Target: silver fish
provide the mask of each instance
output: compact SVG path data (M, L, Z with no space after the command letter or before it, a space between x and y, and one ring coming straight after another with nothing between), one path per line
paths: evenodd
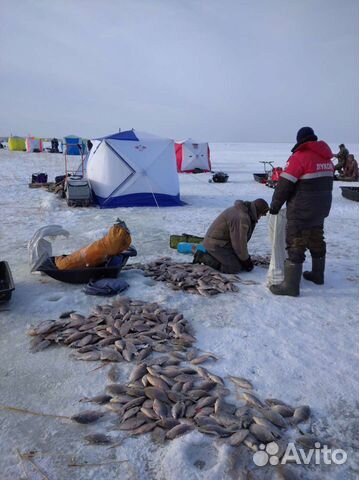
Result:
M282 405L273 405L271 408L271 410L275 412L280 414L283 417L292 417L294 413L294 409L293 408Z
M157 423L160 427L164 428L167 430L169 430L178 425L179 425L179 421L171 417L166 417L168 418L161 418Z
M144 390L145 395L152 400L157 399L164 402L168 402L168 397L165 391L160 389L156 387L145 387Z
M248 448L253 451L255 452L258 451L258 442L256 438L250 433L244 438L243 443Z
M271 409L262 409L261 412L262 415L273 424L281 428L286 428L288 425L285 419L277 412Z
M168 415L168 410L166 404L162 402L157 399L154 399L153 404L153 410L159 418L166 418Z
M192 400L197 400L205 396L208 396L208 392L206 390L198 389L194 389L186 392L189 398L194 399Z
M297 424L301 422L303 422L309 419L311 412L310 408L307 404L303 406L297 407L294 412L292 419L291 419L293 423Z
M270 406L278 405L289 406L286 403L281 400L274 398L268 398L264 401Z
M281 433L278 427L277 427L272 423L268 420L266 418L254 415L253 414L253 419L255 423L264 427L272 433L276 438L280 438L281 437Z
M172 406L171 413L173 418L177 419L184 416L184 415L186 408L184 402L179 401Z
M137 415L136 417L133 417L124 421L124 422L120 424L119 429L122 430L132 430L136 429L142 425L146 422L146 417Z
M153 409L153 407L151 408L141 407L140 411L147 417L151 419L157 420L159 417Z
M202 426L198 428L200 432L222 436L228 436L232 433L227 429L218 425L212 424L214 425L209 424L208 425Z
M126 386L121 384L111 384L106 386L106 393L110 394L111 395L117 395L124 394L126 391Z
M211 396L201 397L197 402L197 408L199 409L204 407L213 406L218 398Z
M85 332L80 332L76 331L76 332L70 335L65 339L63 343L66 345L68 345L82 338L87 336L87 333Z
M236 432L229 437L229 442L231 446L239 446L245 439L248 435L249 434L249 430L247 429L240 429L240 430Z
M252 405L258 408L264 408L265 405L263 403L260 399L253 394L246 392L245 391L242 395L242 396L246 401L249 405Z
M72 310L69 310L71 311L67 311L60 314L59 319L65 319L70 318L70 315L76 311Z
M212 381L220 385L223 385L224 387L224 383L223 379L218 376L208 372L208 378Z
M104 434L98 433L94 433L96 434L90 434L85 436L84 438L87 442L88 444L103 445L107 445L112 443L112 438Z
M86 317L82 315L75 312L71 312L70 311L69 316L72 320L85 321L86 319Z
M152 374L147 374L147 381L153 386L166 391L169 388L167 383L159 377L151 375Z
M166 432L163 428L157 427L156 427L152 430L151 435L151 439L156 443L163 444L165 441Z
M227 377L236 385L240 387L240 388L249 389L253 389L253 387L252 383L248 380L242 377L231 376Z
M130 382L133 382L139 379L144 376L147 370L147 366L145 364L141 363L137 365L132 371L129 378Z
M210 353L207 353L194 358L191 360L191 364L197 365L205 362L209 360L218 360L218 357Z
M171 429L166 433L166 438L171 440L177 437L189 432L193 430L194 427L190 425L186 424L181 424L177 425Z
M115 350L103 349L100 353L100 359L102 360L115 362L119 362L123 360L123 358L121 354Z
M140 397L134 398L125 404L123 406L123 410L124 412L136 406L139 406L143 404L146 399L146 397L142 396Z
M99 395L94 397L81 399L80 402L87 402L100 404L104 404L108 403L111 399L112 398L110 395L102 394L104 395Z
M260 442L267 443L271 442L275 440L275 438L269 429L261 425L256 424L252 424L249 429L250 433L256 437Z
M140 407L138 406L131 408L125 412L124 413L122 417L123 422L124 421L134 416L140 411Z
M86 353L80 354L77 353L73 355L74 358L78 360L91 361L95 361L100 360L101 355L99 351L91 351Z
M147 422L149 423L145 423L137 428L132 430L130 433L131 436L133 436L147 433L153 430L156 426L156 422Z
M95 422L105 414L102 412L87 410L88 411L84 411L72 416L71 419L72 420L78 423L84 424L93 423Z
M214 413L216 414L211 414L210 417L213 418L216 422L225 427L237 426L237 429L241 422L239 418L234 415L230 415L225 413Z

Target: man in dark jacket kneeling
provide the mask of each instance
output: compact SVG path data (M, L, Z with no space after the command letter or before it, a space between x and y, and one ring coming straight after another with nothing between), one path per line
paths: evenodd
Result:
M284 270L284 281L278 285L273 285L269 288L273 294L280 295L298 296L302 270L302 265L305 259L305 250L309 249L312 259L312 271L303 273L304 278L317 284L324 284L326 245L324 238L324 220L329 214L331 208L334 166L331 160L333 155L329 146L323 141L319 141L312 128L304 127L297 132L297 144L292 148L293 153L280 177L273 196L270 209L270 214L277 214L283 205L287 203L287 222L286 241L288 258L285 263Z
M224 273L237 273L244 270L250 272L253 268L253 264L250 257L247 244L251 237L255 228L256 224L260 217L266 215L269 209L267 202L262 199L257 199L253 202L237 200L234 205L224 211L213 221L208 230L203 241L203 245L208 253L204 253L199 251L195 254L194 263L203 263Z

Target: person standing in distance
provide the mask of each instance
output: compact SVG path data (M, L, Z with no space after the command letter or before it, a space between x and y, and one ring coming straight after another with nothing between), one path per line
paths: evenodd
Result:
M302 127L298 132L296 138L297 142L293 148L285 169L282 173L273 195L269 212L274 215L278 213L285 202L287 206L287 222L286 239L287 259L284 266L284 281L278 285L273 285L269 288L273 294L278 295L298 296L300 292L300 283L302 272L302 265L305 259L305 251L309 249L312 259L312 271L304 272L303 277L308 280L320 285L324 283L324 277L326 250L326 244L324 238L324 220L329 215L332 199L333 178L334 166L331 160L333 156L331 149L324 141L319 141L311 127Z

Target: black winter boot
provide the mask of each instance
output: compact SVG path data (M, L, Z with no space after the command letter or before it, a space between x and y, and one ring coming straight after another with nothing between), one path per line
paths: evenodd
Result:
M302 264L294 263L286 259L284 267L284 281L278 285L274 285L270 286L270 291L276 295L299 296L300 288L300 283L302 272Z
M313 258L312 256L312 271L304 271L303 276L306 280L314 282L316 284L320 285L324 284L324 280L325 260L325 256L318 258Z
M219 270L221 266L220 262L218 261L211 255L207 252L206 253L199 250L198 249L194 256L193 263L194 264L203 264L208 266L216 270Z

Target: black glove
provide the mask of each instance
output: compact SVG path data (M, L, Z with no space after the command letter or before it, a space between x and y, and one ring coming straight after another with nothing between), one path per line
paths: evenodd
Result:
M272 215L277 215L279 212L280 211L272 207L269 209L269 213Z
M241 261L241 264L245 271L246 270L247 272L251 272L249 271L253 270L254 266L252 262L250 255L247 260L243 261Z

